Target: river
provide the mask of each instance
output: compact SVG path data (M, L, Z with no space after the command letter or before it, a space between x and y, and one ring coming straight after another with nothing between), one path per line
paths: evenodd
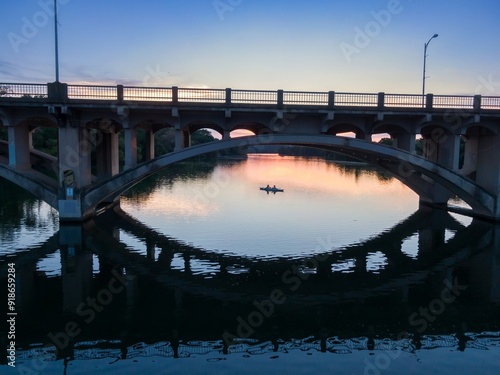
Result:
M0 180L0 260L2 287L1 296L7 308L7 274L15 268L15 321L2 331L2 345L8 347L14 341L15 357L1 356L0 373L81 374L87 373L244 374L271 373L306 374L327 373L350 374L497 374L500 351L500 227L489 223L439 210L418 207L418 197L398 180L366 166L346 165L320 159L256 153L245 160L198 160L175 165L135 186L122 197L120 206L80 225L59 225L56 211L4 180ZM283 188L284 192L269 193L258 188L268 184Z

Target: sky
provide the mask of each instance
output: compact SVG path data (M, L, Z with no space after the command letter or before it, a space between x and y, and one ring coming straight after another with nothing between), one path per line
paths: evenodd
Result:
M495 0L156 0L58 0L60 82L70 83L223 88L265 90L374 92L421 94L422 78L424 44L436 33L440 35L428 44L426 92L438 94L462 95L500 95L500 2ZM53 0L0 0L0 82L46 83L55 81Z

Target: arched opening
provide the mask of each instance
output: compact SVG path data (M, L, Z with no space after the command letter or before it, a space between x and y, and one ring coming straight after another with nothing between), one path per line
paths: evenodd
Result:
M175 132L173 127L163 127L154 133L154 147L155 157L161 156L174 151L175 143ZM138 154L142 153L142 146L139 150L139 144L141 143L138 138ZM144 142L142 142L144 145L145 139L145 134L144 136Z
M230 138L235 138L249 136L255 135L256 134L252 131L247 129L237 129L230 132Z

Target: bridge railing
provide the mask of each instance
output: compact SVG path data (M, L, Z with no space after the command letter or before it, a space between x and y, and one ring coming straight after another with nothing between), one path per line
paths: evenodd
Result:
M433 98L432 108L446 108L469 109L474 109L474 96L461 96L439 95L434 95Z
M425 104L425 100L426 98L421 95L405 94L384 94L384 106L389 107L413 108L422 108Z
M500 110L500 97L488 96L433 95L399 94L374 93L318 92L254 90L196 88L123 86L71 85L55 82L46 84L10 83L0 83L0 99L25 98L52 99L58 101L75 100L102 100L123 102L128 101L144 101L165 103L207 103L227 105L236 104L265 105L281 107L285 105L318 106L332 109L336 107L362 107L382 109L387 108L429 109Z
M332 99L328 92L310 92L288 91L283 91L283 103L286 105L327 105L332 104Z
M143 87L123 86L122 96L122 100L141 101L172 101L173 96L172 92L172 88L156 87ZM120 86L118 86L118 93L120 93Z
M177 99L174 93L174 101L176 98L178 102L189 102L212 103L225 103L226 99L226 90L220 89L210 89L188 88L175 88L177 92Z
M277 91L259 90L230 90L225 90L230 93L229 103L242 104L279 104L278 96L279 96Z
M500 110L500 97L488 96L482 96L481 99L481 108L488 109Z
M335 92L334 105L341 106L357 106L376 107L378 106L379 94L351 93L341 93Z
M0 97L13 98L48 98L48 89L46 84L35 84L13 83L0 83Z
M98 86L76 85L67 85L67 95L68 99L79 99L102 100L116 100L118 95L118 91L117 86Z

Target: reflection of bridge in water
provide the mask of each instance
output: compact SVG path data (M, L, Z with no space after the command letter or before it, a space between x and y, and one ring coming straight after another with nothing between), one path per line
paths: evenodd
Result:
M155 231L118 210L98 217L84 226L62 227L58 236L54 236L37 248L0 260L4 265L7 261L16 263L19 286L18 302L20 310L19 344L23 349L36 342L44 345L19 351L19 359L69 357L76 359L145 357L155 355L174 358L199 354L211 355L237 353L260 354L292 351L296 349L340 353L396 347L409 351L439 347L475 348L498 345L500 325L498 314L500 265L497 227L475 220L466 228L444 211L419 210L389 230L359 243L306 256L301 259L256 259L212 252L184 244ZM447 309L421 336L407 318L421 306L427 306L445 287L444 280L456 280L468 288L458 300L458 307ZM274 289L281 289L287 297L249 338L237 340L229 347L222 339L224 331L236 333L239 316L244 318L256 308L253 302L266 300ZM105 289L113 277L113 269L128 277L126 288L98 313L95 320L87 324L76 312L80 304ZM58 350L47 336L48 332L62 332L67 321L77 321L83 331L62 350ZM49 278L36 269L38 261L60 250L60 276ZM387 261L377 269L370 269L370 255L377 252ZM412 237L418 246L418 253L405 254L403 243ZM402 331L413 332L409 339L392 341ZM120 236L134 237L134 245L122 243ZM481 304L481 310L466 307L471 302ZM99 263L98 272L93 271L96 257ZM471 333L491 331L490 336ZM490 254L493 262L486 260L485 254Z

